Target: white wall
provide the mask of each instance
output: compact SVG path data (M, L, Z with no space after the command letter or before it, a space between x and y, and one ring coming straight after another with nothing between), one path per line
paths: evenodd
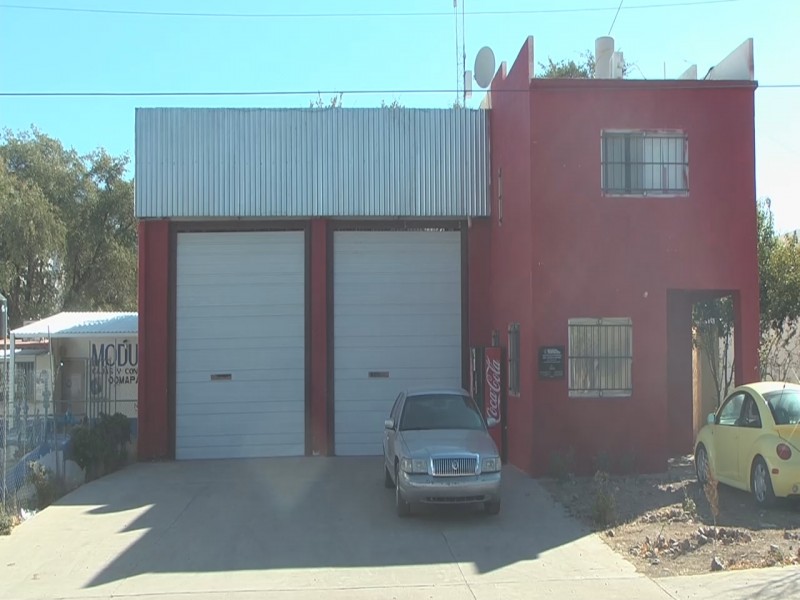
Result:
M76 417L86 414L96 415L98 411L112 414L119 412L136 419L138 411L138 336L124 336L126 337L70 338L54 341L55 363L59 374L56 383L57 395L62 404L71 399Z

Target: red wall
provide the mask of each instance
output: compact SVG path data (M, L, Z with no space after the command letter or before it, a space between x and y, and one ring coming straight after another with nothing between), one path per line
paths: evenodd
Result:
M310 279L309 307L310 315L310 331L307 336L310 348L310 431L305 432L311 436L310 450L313 455L330 455L333 450L329 436L328 387L330 379L328 355L329 342L328 309L329 290L328 263L329 234L326 219L315 219L311 221L310 236L310 255L309 259Z
M530 276L531 236L531 162L529 104L527 93L492 94L490 121L492 219L474 219L470 232L470 345L490 345L492 331L496 331L501 346L507 346L509 323L520 323L520 347L522 357L531 355L532 311L532 281ZM531 394L507 397L508 461L529 471L533 445L531 434L534 407ZM508 74L503 62L493 85L513 89L524 89L529 81L532 62L532 38L529 39ZM521 389L530 390L532 383L531 369L522 368L521 373Z
M139 287L138 291L139 337L140 352L138 394L138 455L140 460L145 460L168 457L170 453L168 397L168 376L169 354L168 346L169 316L169 288L170 240L169 225L167 221L139 221Z
M753 379L757 362L758 330L758 285L755 217L753 85L748 82L674 82L574 80L530 80L533 42L529 39L507 77L502 66L491 87L493 217L482 225L490 229L489 287L491 296L489 317L472 315L473 323L488 321L506 343L505 328L512 319L521 322L522 394L509 400L511 417L510 458L517 465L536 474L547 472L552 453L575 449L581 469L589 470L592 458L603 452L620 461L636 457L639 469L661 469L673 445L686 446L684 419L691 433L690 301L668 303L669 290L737 292L737 381ZM633 395L627 398L568 398L567 380L543 381L536 377L536 354L542 345L566 345L569 317L631 317L633 321ZM613 198L601 196L601 131L605 129L682 129L688 136L690 192L688 197ZM503 169L503 222L499 223L497 172ZM485 336L475 330L471 340L477 344ZM673 353L668 352L668 338L673 340Z

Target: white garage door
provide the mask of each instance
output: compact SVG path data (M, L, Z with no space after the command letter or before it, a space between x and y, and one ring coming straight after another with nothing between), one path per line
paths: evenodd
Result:
M241 232L237 233L186 233L178 235L177 250L176 343L176 459L255 457L301 455L305 452L305 361L304 340L305 308L304 299L305 279L304 234L300 232Z
M335 449L337 455L377 455L382 453L383 424L398 393L408 387L439 386L460 386L462 373L461 318L461 249L459 232L334 232L334 355L335 377Z

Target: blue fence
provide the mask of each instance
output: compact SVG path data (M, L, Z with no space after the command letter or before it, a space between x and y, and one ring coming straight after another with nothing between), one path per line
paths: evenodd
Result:
M28 479L31 469L31 463L37 461L51 452L53 446L52 442L44 442L35 449L24 455L13 467L9 468L6 474L5 485L6 494L11 495L15 494L24 486ZM58 450L66 452L68 448L70 439L66 437L57 441L56 445Z

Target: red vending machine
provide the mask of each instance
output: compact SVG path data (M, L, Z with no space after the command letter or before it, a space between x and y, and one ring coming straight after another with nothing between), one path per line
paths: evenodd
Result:
M504 348L497 346L475 347L471 348L470 390L476 402L482 411L491 435L501 454L501 458L505 461L507 454L507 424L506 385L504 385L506 374L505 369Z

